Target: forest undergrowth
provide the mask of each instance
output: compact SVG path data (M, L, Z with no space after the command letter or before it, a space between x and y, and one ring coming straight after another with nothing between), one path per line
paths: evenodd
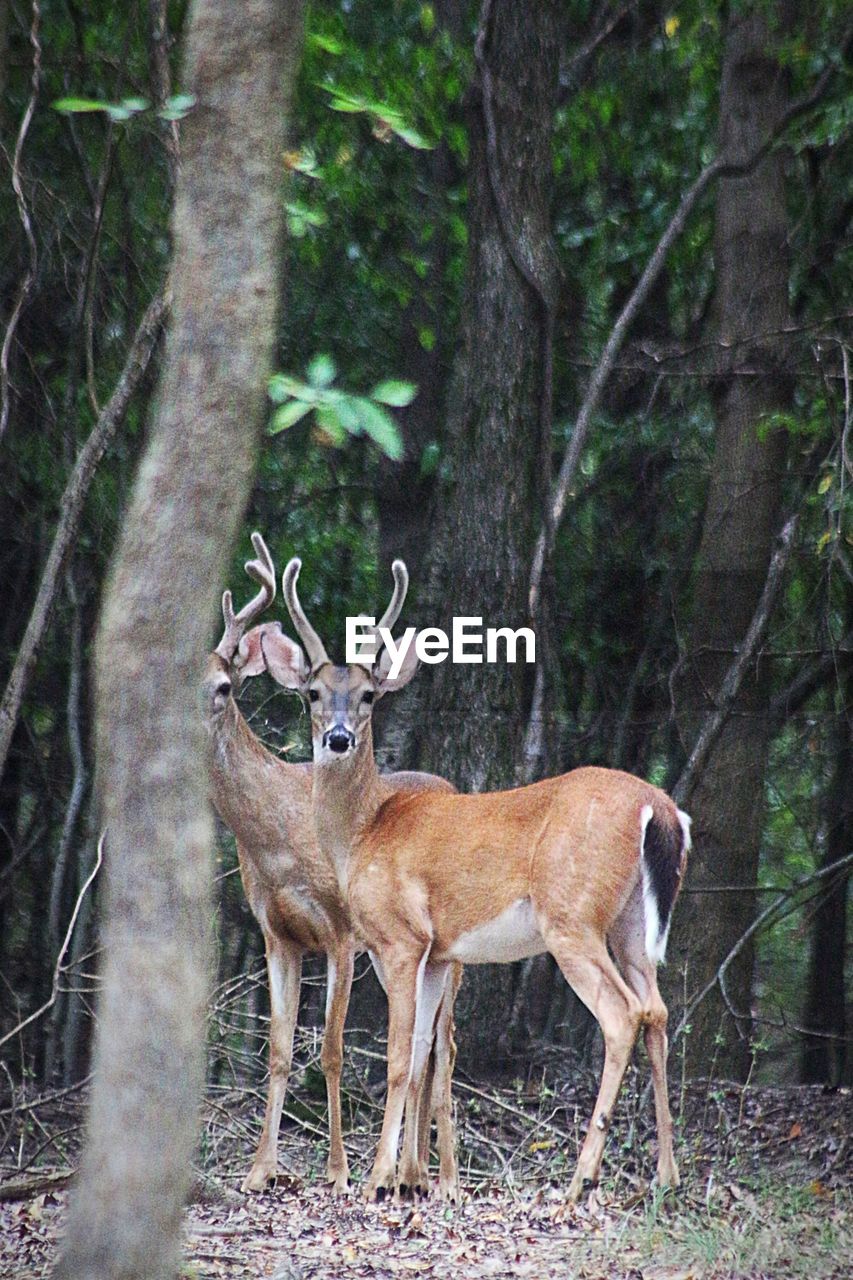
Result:
M319 1066L319 1036L311 1029L299 1033L296 1067L281 1129L279 1182L262 1196L245 1196L238 1191L260 1130L264 1084L240 1084L248 1065L218 1044L212 1057L193 1196L185 1215L185 1278L269 1276L277 1280L311 1280L328 1277L457 1276L465 1280L489 1276L576 1277L580 1280L724 1280L728 1278L837 1280L846 1275L853 1241L850 1225L852 1154L849 1136L851 1090L796 1086L771 1088L712 1081L673 1082L672 1095L682 1187L664 1195L654 1185L654 1126L643 1055L639 1050L614 1118L601 1184L580 1206L565 1206L563 1195L594 1098L596 1072L573 1064L569 1053L536 1048L502 1084L486 1084L457 1072L455 1096L461 1193L458 1205L431 1199L363 1204L358 1186L368 1167L381 1120L383 1044L352 1032L345 1071L345 1123L353 1186L350 1196L335 1199L323 1185L326 1139L325 1094ZM86 1086L38 1095L16 1088L0 1109L0 1276L32 1280L49 1275L64 1220L67 1192L78 1154Z

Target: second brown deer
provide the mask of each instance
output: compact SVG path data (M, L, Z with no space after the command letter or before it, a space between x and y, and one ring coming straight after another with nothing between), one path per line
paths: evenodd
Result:
M222 597L224 632L206 665L203 686L210 745L211 797L219 816L235 836L241 877L246 897L264 936L270 997L269 1082L264 1125L252 1166L243 1183L243 1191L260 1191L276 1176L278 1133L291 1063L304 953L323 953L327 958L327 991L321 1063L327 1086L330 1140L326 1177L337 1192L348 1186L349 1170L342 1137L340 1094L344 1026L352 983L356 938L335 871L318 846L312 802L312 765L283 762L260 742L241 713L234 696L243 680L265 671L263 637L278 634L278 622L248 628L274 602L276 570L262 536L252 533L256 558L245 564L246 572L261 586L257 594L235 615L229 590ZM408 1180L413 1190L426 1191L430 1096L434 1101L438 1131L441 1191L455 1198L457 1180L454 1136L450 1108L450 1083L455 1053L453 1037L453 1003L459 979L458 971L435 1020L433 1086L427 1078L412 1121L408 1126ZM448 782L432 774L390 774L386 781L391 790L454 790Z

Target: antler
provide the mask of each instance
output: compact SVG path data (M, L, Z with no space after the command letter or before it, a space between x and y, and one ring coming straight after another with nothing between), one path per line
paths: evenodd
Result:
M289 561L283 574L282 587L286 603L296 630L304 646L312 670L330 662L322 641L309 622L299 600L296 589L296 585L302 562L297 556Z
M407 567L402 560L398 559L392 563L392 571L395 585L391 600L385 613L377 625L376 630L384 627L390 630L395 624L402 610L407 594L409 582Z
M223 592L222 607L225 629L215 652L230 664L249 623L272 604L276 593L276 582L274 565L269 551L261 534L255 530L250 537L258 558L246 562L245 571L252 579L260 584L261 589L238 613L234 615L232 594L230 590Z
M402 560L398 559L392 563L392 572L394 579L394 588L391 600L384 614L377 624L371 629L365 629L363 644L372 635L375 643L374 656L362 660L362 665L369 667L373 666L383 647L383 642L380 635L380 628L392 629L402 610L408 590L409 578L406 565Z

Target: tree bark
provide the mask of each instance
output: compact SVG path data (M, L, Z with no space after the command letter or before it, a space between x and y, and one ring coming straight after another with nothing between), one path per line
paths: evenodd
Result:
M549 210L552 121L557 98L562 6L552 0L530 7L500 0L489 11L482 52L490 74L494 127L491 175L482 86L470 91L467 106L470 146L468 222L469 256L458 343L449 392L447 427L448 474L440 486L418 617L409 620L450 630L452 616L482 616L484 626L528 626L528 584L532 552L543 509L546 454L541 429L543 378L543 309L540 297L516 265L519 255L549 291L556 291L557 267L551 241ZM466 791L511 786L516 776L530 696L531 670L525 663L464 665L423 666L412 686L413 696L396 704L386 736L386 758L442 773ZM472 969L460 995L461 1054L469 1060L494 1065L497 1026L505 1025L511 1009L511 969Z
M279 177L287 110L301 41L301 0L249 0L242 5L196 0L189 22L186 81L197 102L182 128L182 158L174 220L173 317L148 448L142 461L108 586L96 650L96 726L98 770L107 852L105 950L88 1139L58 1272L59 1277L164 1280L177 1270L181 1208L187 1191L204 1067L204 1013L209 981L212 825L206 795L205 740L196 698L199 666L212 630L216 593L252 480L275 331L282 217Z
M760 431L764 418L790 404L791 386L770 336L788 322L788 265L783 156L776 151L747 176L721 179L717 196L714 247L716 280L712 335L722 353L715 387L716 437L696 575L687 660L677 706L681 737L689 751L716 704L731 658L744 639L763 590L778 522L785 456L783 433ZM729 713L684 804L694 818L691 887L756 883L762 826L764 778L769 739L768 677L759 657L747 669ZM762 13L739 10L729 16L720 97L720 150L722 158L738 163L757 149L785 113L786 76L773 55L773 41ZM752 920L756 904L753 893L687 895L678 908L670 954L673 970L687 964L689 988L702 988ZM700 1073L744 1077L749 1065L749 1025L735 1025L718 989L696 1009L687 1058ZM753 946L745 946L730 969L728 986L737 1010L749 1011L753 963ZM762 377L738 378L740 360L764 371Z
M813 915L808 989L803 1021L806 1028L816 1033L804 1039L800 1076L804 1083L826 1083L834 1086L850 1084L853 1073L853 1057L846 1042L845 962L847 945L847 899L850 876L849 869L828 885ZM853 851L853 679L848 673L838 692L837 752L827 799L827 835L821 866L826 868Z

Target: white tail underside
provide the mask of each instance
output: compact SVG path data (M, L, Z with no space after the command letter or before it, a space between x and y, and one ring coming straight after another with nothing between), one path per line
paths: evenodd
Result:
M641 834L640 841L643 901L645 924L645 945L648 958L655 964L664 963L669 927L662 931L657 899L644 855L645 838L648 825L654 815L652 805L645 805L641 812Z

